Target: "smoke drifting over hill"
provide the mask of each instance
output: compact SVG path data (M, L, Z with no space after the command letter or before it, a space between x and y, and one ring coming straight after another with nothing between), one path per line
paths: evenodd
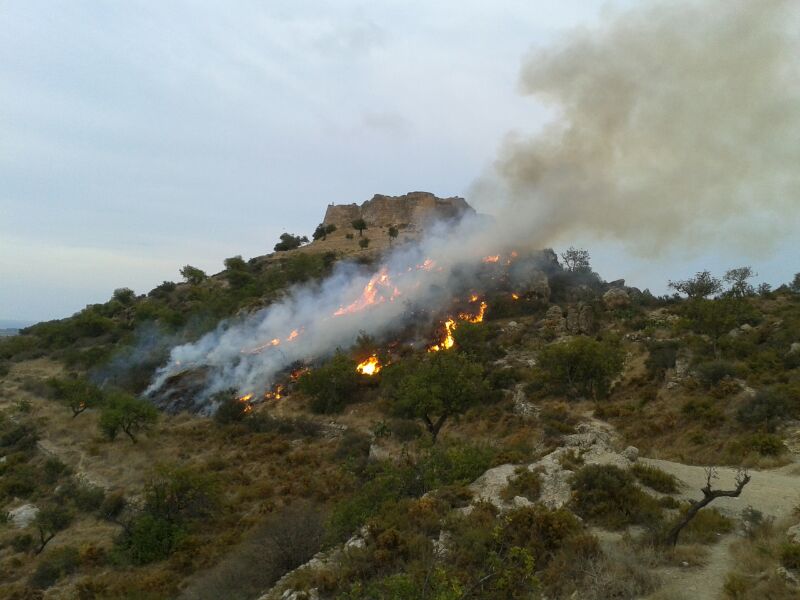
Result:
M454 231L433 231L416 246L396 249L379 271L406 280L395 297L393 285L381 290L383 300L353 314L336 312L356 301L372 278L352 265L341 265L320 286L299 288L279 302L237 323L225 323L196 343L176 347L150 389L156 392L169 377L190 366L210 371L207 394L232 386L245 393L262 391L279 371L294 361L324 355L352 343L360 330L380 335L406 324L415 304L433 312L451 302L456 289L468 283L481 256L514 246L541 248L572 235L588 234L622 240L640 253L655 253L669 247L688 247L728 242L762 249L796 217L800 203L800 101L797 55L798 3L788 0L708 0L701 2L670 2L620 15L599 32L581 32L527 58L522 71L522 92L549 100L559 112L555 121L534 137L509 137L497 162L495 175L475 186L490 200L497 218L492 227L461 226ZM436 270L417 268L428 258L435 260Z
M620 240L639 253L654 254L668 247L699 249L702 245L745 244L752 250L766 250L776 234L784 233L800 210L800 76L797 59L800 4L792 0L707 0L660 3L617 16L600 31L582 31L525 58L521 76L521 91L551 103L558 113L556 120L533 137L509 136L495 165L495 173L475 186L494 202L497 194L509 199L500 222L541 245L586 234Z

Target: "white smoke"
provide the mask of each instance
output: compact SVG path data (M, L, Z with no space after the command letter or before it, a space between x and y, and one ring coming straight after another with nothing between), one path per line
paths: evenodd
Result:
M205 390L198 395L197 401L202 402L218 391L233 388L242 393L261 393L272 384L277 374L295 362L326 356L338 348L346 348L352 345L361 331L380 338L408 324L408 316L417 306L435 312L452 301L452 289L468 285L475 267L489 251L497 252L497 244L480 228L486 222L469 217L456 224L436 224L421 241L398 245L382 262L377 272L388 274L388 281L376 283L376 302L349 312L345 309L361 298L367 284L376 277L374 268L366 269L353 262L337 262L332 275L317 284L296 286L281 300L240 320L225 321L198 341L173 348L168 363L157 372L147 394L156 393L170 377L187 369L203 368L209 371Z

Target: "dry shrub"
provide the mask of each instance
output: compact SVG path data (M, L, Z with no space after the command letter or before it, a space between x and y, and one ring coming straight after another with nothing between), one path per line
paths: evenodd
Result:
M662 470L657 467L641 463L636 463L631 467L631 471L640 483L656 491L667 494L677 493L679 487L679 483L676 477Z
M324 518L316 506L306 503L298 503L275 514L253 529L247 537L214 567L193 580L179 597L186 600L215 600L222 598L229 600L245 600L255 597L276 582L282 575L306 562L321 548L324 531Z
M517 467L514 474L509 480L507 485L501 492L501 498L507 502L512 501L515 497L520 496L534 502L538 499L541 493L541 481L539 473L531 470L524 466L522 467Z
M648 547L635 546L626 540L613 545L601 552L599 548L593 549L589 541L592 536L585 535L573 539L570 544L564 546L542 575L542 580L549 597L580 598L584 600L606 600L610 598L623 600L643 597L652 592L659 586L659 580L653 571L658 562L657 554Z

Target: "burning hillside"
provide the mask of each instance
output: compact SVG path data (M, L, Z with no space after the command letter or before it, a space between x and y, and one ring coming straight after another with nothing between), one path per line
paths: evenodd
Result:
M546 271L553 268L555 258L541 251L522 255L515 251L455 258L437 248L438 243L422 243L398 248L372 272L352 263L338 264L330 277L317 286L299 287L290 296L235 323L225 323L195 343L173 348L169 363L160 369L148 392L160 406L169 410L190 409L205 412L213 410L212 395L223 390L235 389L245 402L280 399L298 371L298 364L307 369L339 348L351 347L360 333L367 333L381 343L393 342L410 348L426 349L430 352L450 350L454 345L453 333L461 323L481 323L491 307L488 297L498 295L507 298L514 294L535 302L549 295ZM378 373L383 366L376 355L365 356L357 370L367 377Z

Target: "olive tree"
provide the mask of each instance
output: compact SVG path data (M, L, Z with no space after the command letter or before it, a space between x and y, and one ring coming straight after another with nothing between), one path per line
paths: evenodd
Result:
M203 282L207 277L206 273L202 270L198 268L194 267L190 265L186 265L180 270L180 274L185 278L186 282L192 285L196 285Z
M690 298L705 298L711 295L717 294L721 291L722 287L721 281L706 270L701 272L696 273L694 277L685 280L669 281L668 286L680 293L686 294Z
M353 228L359 231L360 238L363 234L363 230L367 229L367 223L363 218L359 218L352 221L351 224Z
M488 392L483 377L483 368L460 353L452 351L443 351L425 354L421 359L408 360L388 368L385 378L385 390L392 403L393 410L397 416L408 418L418 418L423 422L435 443L444 424L449 418L461 414L480 400Z
M151 429L158 419L158 411L150 402L140 399L121 391L115 391L110 393L101 414L99 424L100 429L110 440L114 440L120 431L124 432L133 442L137 442L136 434Z

